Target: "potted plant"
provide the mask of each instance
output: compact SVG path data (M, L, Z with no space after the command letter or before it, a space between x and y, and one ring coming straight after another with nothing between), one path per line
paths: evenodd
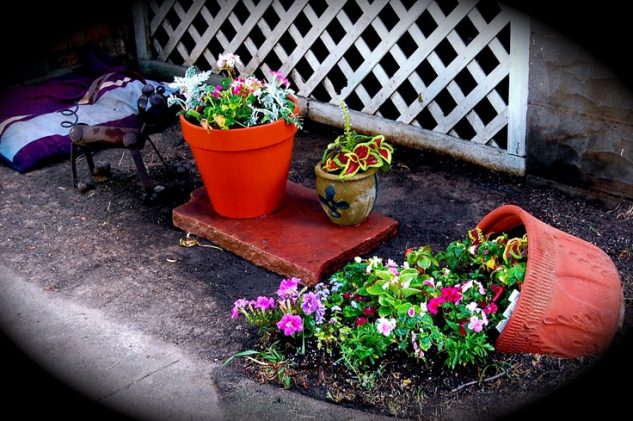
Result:
M352 130L348 109L344 101L340 101L340 105L344 120L344 133L327 146L319 163L315 166L316 182L316 189L322 207L332 222L341 226L357 225L365 221L371 212L375 203L377 188L377 171L388 171L392 161L393 147L386 141L384 136L380 134L373 136L362 135Z
M520 296L512 314L496 343L497 349L503 352L526 352L556 355L569 358L602 353L607 349L623 322L624 314L624 300L622 284L617 268L607 254L595 245L557 229L539 220L520 207L512 205L506 205L493 210L479 222L478 228L486 236L523 228L529 238L527 266Z
M212 71L199 72L194 66L188 69L183 77L176 77L170 86L179 92L169 97L170 104L177 104L181 106L180 120L183 137L190 146L213 208L219 215L232 218L252 218L271 213L280 207L283 199L291 160L295 134L302 122L297 101L286 77L278 72L271 72L269 81L263 81L252 75L237 77L238 56L233 54L219 55L216 72L227 75L218 85L207 84Z

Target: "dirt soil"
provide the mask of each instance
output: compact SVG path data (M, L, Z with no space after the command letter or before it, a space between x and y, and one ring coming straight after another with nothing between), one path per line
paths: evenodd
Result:
M95 158L111 162L112 170L108 177L95 179L94 188L82 194L73 189L67 160L23 175L0 165L0 258L3 264L41 287L99 309L209 361L222 361L254 344L256 334L242 321L230 320L230 309L237 298L271 294L283 278L230 253L207 247L182 248L178 242L186 235L171 224L172 209L187 201L191 191L202 185L188 148L182 141L177 125L152 137L172 169L166 169L148 144L143 152L152 180L166 188L157 204L145 205L130 155L120 150L101 151ZM494 355L492 366L450 372L436 368L404 366L394 361L385 381L367 396L349 396L341 386L341 394L333 397L316 376L318 363L304 369L304 383L296 381L293 390L320 399L328 399L367 411L412 418L495 418L521 408L527 415L550 404L581 415L592 409L602 414L620 404L624 389L613 386L613 378L627 379L631 366L624 352L633 323L631 300L633 296L633 203L613 200L597 201L568 195L556 189L418 150L396 148L394 169L381 177L379 195L375 210L399 220L399 234L380 246L371 254L400 261L406 248L429 244L436 250L465 235L484 215L502 204L517 204L547 223L599 246L612 258L621 274L627 306L624 326L607 358L562 359L528 355ZM331 128L308 122L296 139L290 180L314 188L313 167L323 147L338 133ZM223 371L227 379L250 375L239 362ZM89 178L84 160L78 163L85 179ZM178 167L192 169L182 174L174 170ZM413 382L408 385L402 382L405 377ZM504 370L506 374L489 379Z

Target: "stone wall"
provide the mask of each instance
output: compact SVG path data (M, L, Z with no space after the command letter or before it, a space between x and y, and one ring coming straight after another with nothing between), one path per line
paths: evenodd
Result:
M527 171L529 175L581 189L600 192L633 199L633 95L630 89L611 71L598 61L587 51L544 24L533 20L530 50L530 67L527 124Z

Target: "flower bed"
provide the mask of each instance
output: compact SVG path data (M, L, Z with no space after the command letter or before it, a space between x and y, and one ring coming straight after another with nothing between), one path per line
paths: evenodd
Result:
M244 356L262 352L279 356L304 355L306 350L315 349L342 363L356 373L378 366L386 356L395 354L411 358L423 364L430 358L441 359L446 366L453 368L459 365L485 364L490 352L494 350L494 341L512 308L524 277L527 258L527 237L504 234L485 239L480 229L472 229L464 240L452 242L445 250L436 253L428 246L407 250L402 264L376 257L365 259L358 258L330 277L329 282L318 284L312 291L302 287L298 278L283 279L274 297L260 296L253 300L240 299L235 302L232 312L233 319L243 314L249 323L259 327L259 350L237 354Z

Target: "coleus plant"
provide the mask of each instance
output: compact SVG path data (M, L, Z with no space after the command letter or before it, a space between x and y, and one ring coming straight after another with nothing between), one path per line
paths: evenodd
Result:
M392 161L393 147L385 139L384 135L369 136L360 134L351 129L351 121L346 103L341 100L340 105L344 119L344 133L327 146L321 160L321 168L324 172L338 175L342 179L349 178L359 173L375 168L384 171L388 170Z

